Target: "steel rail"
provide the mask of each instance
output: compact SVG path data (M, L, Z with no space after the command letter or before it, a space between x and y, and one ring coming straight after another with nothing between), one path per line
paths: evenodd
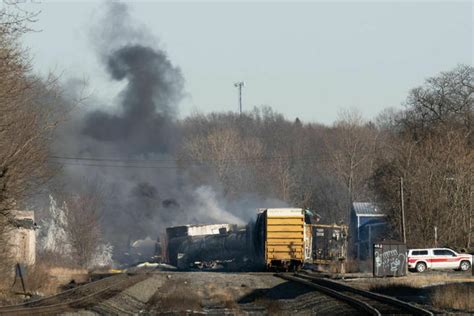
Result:
M87 304L88 301L95 299L99 296L112 291L122 289L119 287L131 279L128 278L112 284L111 285L91 293L80 298L61 303L57 303L48 305L33 306L23 305L16 305L5 307L0 308L0 315L17 315L46 314L58 314L58 313L79 307L84 304ZM58 294L65 293L63 292Z
M76 292L80 291L87 290L92 287L96 286L102 283L109 282L113 278L117 278L126 275L124 274L116 274L118 275L113 275L105 277L101 279L78 286L58 293L53 295L33 300L25 302L19 304L0 306L0 314L3 310L7 310L13 308L28 307L32 308L33 307L37 307L38 304L43 304L51 300L58 299L63 298L61 297L67 298ZM42 306L44 305L39 305Z
M431 311L414 305L410 303L403 301L393 297L380 294L356 288L337 282L325 278L321 278L300 273L295 274L298 278L302 278L308 280L314 284L336 290L341 290L356 294L391 306L395 306L403 310L409 311L411 313L417 315L427 315L431 316L434 315Z
M303 284L310 287L314 288L319 291L337 299L346 303L354 307L359 310L361 310L369 314L378 316L382 315L378 310L369 304L365 302L344 294L339 292L335 290L315 283L296 276L294 276L283 274L276 274L276 276L280 277L287 280Z

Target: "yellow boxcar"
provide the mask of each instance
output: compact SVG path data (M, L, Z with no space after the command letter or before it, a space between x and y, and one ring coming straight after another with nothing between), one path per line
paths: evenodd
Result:
M265 245L264 250L265 262L267 269L276 269L281 268L287 270L291 269L296 270L300 268L307 258L311 256L311 236L307 236L311 231L305 222L305 211L302 209L281 208L277 209L269 209L261 210L261 214L264 218L264 224L265 230L264 239Z

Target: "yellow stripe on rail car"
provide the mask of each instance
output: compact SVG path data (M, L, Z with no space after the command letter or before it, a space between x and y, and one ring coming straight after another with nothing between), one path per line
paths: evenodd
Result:
M296 243L303 243L303 238L291 238L293 237L285 238L280 237L278 238L267 238L267 242L270 243L274 244L279 243L283 244Z
M299 223L304 222L304 218L297 218L279 217L275 217L271 218L267 218L267 223L269 223L286 222L284 221L291 223Z
M303 251L303 245L268 245L268 251Z
M304 233L301 231L299 232L267 232L267 239L274 238L288 238L295 239L302 238L304 237Z
M274 217L272 218L267 218L267 224L299 224L304 223L304 218L302 217Z
M276 253L272 254L269 253L267 258L267 262L270 260L302 260L303 258L303 253L301 253L290 256L288 254L284 253L285 254L280 253Z
M284 226L268 226L267 228L267 232L302 232L303 230L303 226L301 225L297 225L291 226L288 225Z
M289 219L304 219L304 216L269 216L268 215L267 220L270 219L286 219L284 218Z

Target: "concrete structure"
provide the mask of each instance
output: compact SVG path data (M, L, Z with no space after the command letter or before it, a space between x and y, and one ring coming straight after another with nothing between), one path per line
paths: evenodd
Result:
M10 242L12 247L12 254L16 263L27 265L34 265L36 258L36 236L35 232L36 224L34 220L34 211L12 211L13 219L11 222L14 228L11 232Z
M369 259L373 243L382 240L385 236L387 229L387 216L375 204L367 202L353 202L351 212L349 233L351 253L353 257L362 260Z

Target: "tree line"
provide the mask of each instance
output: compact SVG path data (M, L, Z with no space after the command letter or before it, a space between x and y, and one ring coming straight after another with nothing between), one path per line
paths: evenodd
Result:
M299 118L292 122L268 107L258 108L244 114L228 113L195 114L180 122L183 133L183 142L179 156L183 167L188 168L198 183L206 180L210 174L217 178L228 198L237 198L246 192L255 192L262 196L270 196L281 200L292 206L306 207L317 211L326 222L347 222L352 201L364 201L376 203L389 215L391 230L389 238L400 239L400 178L404 178L404 196L407 242L410 247L439 245L460 248L471 248L473 231L473 190L474 160L472 124L473 114L473 67L460 64L453 69L426 80L424 84L410 91L401 110L386 109L372 121L367 120L356 110L342 111L336 121L330 126L314 123L303 123ZM206 169L193 169L194 161L199 161ZM435 226L438 232L438 240L434 240Z

